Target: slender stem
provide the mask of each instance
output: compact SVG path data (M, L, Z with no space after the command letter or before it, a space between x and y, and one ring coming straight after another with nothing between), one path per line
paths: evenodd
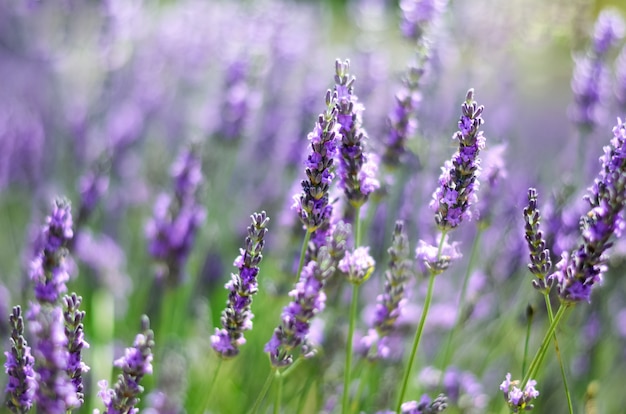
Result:
M298 366L304 361L304 358L300 357L295 361L281 373L281 378L285 378L291 374L295 369Z
M213 388L219 375L219 372L222 365L223 359L219 357L217 364L213 377L204 395L204 399L201 406L201 412L204 413L209 403Z
M366 364L360 373L359 378L359 384L350 412L354 412L358 410L360 403L361 396L365 387L365 384L369 383L370 378L374 363L372 363L366 360Z
M355 242L354 247L356 248L360 246L361 240L361 232L360 207L355 208L354 227L354 236Z
M274 374L273 370L271 370L265 382L261 391L257 397L253 406L251 410L250 411L251 414L255 414L257 413L261 403L267 393L272 382L274 378Z
M530 337L533 318L534 314L532 313L528 316L527 325L526 336L525 341L523 358L522 363L522 376L524 376L526 372L526 365L528 356L529 342Z
M283 383L283 379L279 369L278 371L278 368L275 372L275 376L277 381L276 394L275 400L274 411L273 409L274 414L279 414L282 397Z
M563 363L557 338L556 332L554 332L553 336L555 348L556 353L560 368L560 371L565 391L568 404L569 413L573 414L573 407L570 394L566 375ZM554 318L552 309L549 297L549 291L544 292L544 297L546 304L547 313L548 313L549 322L552 323Z
M305 258L312 232L314 231L307 229L304 238L301 249L299 261L298 268L296 276L296 281L300 281L299 280L304 263Z
M349 405L349 388L351 379L352 355L353 339L358 307L358 297L359 285L353 283L352 288L352 293L349 329L346 348L346 354L344 374L344 383L342 403L342 413L347 414L349 411L348 407Z

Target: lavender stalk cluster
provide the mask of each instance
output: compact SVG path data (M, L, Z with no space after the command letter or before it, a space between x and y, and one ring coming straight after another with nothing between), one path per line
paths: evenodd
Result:
M405 286L412 274L413 261L409 259L409 243L403 221L396 221L391 246L388 251L390 257L389 268L385 274L384 294L378 295L373 327L362 341L369 349L368 358L389 358L390 351L387 342L388 336L393 330L395 324L402 311L402 307L405 301Z
M82 361L82 349L90 347L84 338L84 327L83 322L85 315L84 311L78 310L83 298L74 294L64 296L64 311L65 335L68 340L68 349L69 353L67 371L72 382L76 390L77 397L81 405L84 403L84 389L82 377L83 373L89 371L89 367Z
M300 277L295 287L288 295L293 299L282 311L280 325L275 329L271 338L265 345L264 350L269 356L271 364L275 367L288 367L294 362L294 354L299 349L303 358L312 358L315 354L315 349L308 339L311 323L315 315L321 312L325 306L326 296L323 290L326 281L334 272L331 258L326 248L322 247L318 254L317 261L310 260L303 268Z
M201 159L193 148L186 148L180 155L172 167L171 173L174 183L174 193L173 197L165 193L160 194L155 204L152 218L146 226L146 235L149 241L149 252L158 261L157 278L160 280L165 279L167 286L175 286L181 283L183 279L184 268L192 248L199 228L207 215L204 209L198 202L198 190L202 182L202 177Z
M525 223L525 237L530 253L530 262L528 265L529 271L537 277L531 282L534 288L541 291L549 291L553 284L553 279L546 279L546 276L551 272L552 264L550 257L550 250L546 248L546 242L543 233L540 229L541 216L537 204L538 195L536 189L529 187L528 194L528 204L523 211Z
M605 253L613 244L610 239L614 235L619 236L624 225L623 211L626 200L626 125L618 118L618 123L613 129L614 136L610 145L604 147L604 155L600 158L601 170L599 174L585 199L590 205L590 209L587 214L582 217L580 222L583 241L578 248L570 252L563 252L561 260L556 266L556 271L549 277L555 280L560 298L567 303L574 303L582 301L590 301L592 287L602 281L602 275L607 269L606 263L607 257Z
M293 207L308 232L313 232L328 223L332 214L332 206L329 202L329 189L334 177L334 159L337 149L337 142L340 136L340 126L337 122L338 111L337 106L337 93L328 90L325 97L326 109L324 113L320 114L314 129L308 136L310 143L311 151L307 158L305 172L307 179L301 182L302 192L294 196L294 202Z
M140 411L136 406L140 401L139 396L143 391L143 387L139 384L144 376L152 374L153 368L152 366L154 342L154 334L149 325L149 321L148 317L144 315L141 320L141 331L136 337L134 341L133 346L126 349L125 354L114 362L114 366L122 370L113 389L108 388L108 384L106 380L102 380L98 384L102 390L98 394L102 400L105 406L104 414L136 414Z
M518 413L531 410L534 408L532 401L539 396L539 391L535 388L536 384L536 380L529 380L522 391L518 386L520 385L518 380L511 381L511 374L507 373L505 379L499 387L512 413Z
M248 229L248 235L245 241L245 248L240 250L240 255L234 260L234 265L240 271L231 274L231 280L224 286L229 292L228 303L221 316L222 328L215 328L215 334L211 336L211 345L220 357L227 359L239 355L239 347L245 344L244 332L251 329L253 315L251 311L252 296L258 292L258 283L259 265L262 259L262 253L265 243L265 236L269 219L264 211L260 213L255 213L251 216L252 222Z
M602 103L606 96L605 90L609 75L605 60L609 51L624 35L624 22L617 12L610 10L604 10L598 17L594 29L592 44L586 54L575 59L575 64L571 84L574 97L574 101L570 109L570 117L575 124L584 130L591 130L600 121Z
M10 351L5 352L6 360L5 367L5 371L8 376L8 381L5 390L6 397L5 404L12 413L18 414L27 413L32 406L37 385L35 377L34 366L34 359L31 353L31 349L24 337L24 324L20 305L13 308L9 321L11 330L10 341Z
M485 138L479 128L484 122L482 115L484 107L474 102L474 90L470 89L467 93L465 101L462 105L462 114L458 123L459 130L453 135L453 139L458 141L459 145L451 160L446 161L442 169L442 173L438 180L440 185L434 193L430 206L435 212L435 221L441 231L448 231L458 226L464 219L468 220L472 218L471 206L476 203L479 184L477 177L480 171L480 165L479 152L485 147Z
M353 91L355 78L349 74L350 64L349 59L343 62L336 60L335 88L338 108L337 120L340 125L341 143L339 150L339 186L344 192L349 203L356 208L361 207L368 199L370 194L380 187L380 183L376 177L378 172L378 158L372 153L364 153L364 146L368 136L362 125L362 113L364 108Z

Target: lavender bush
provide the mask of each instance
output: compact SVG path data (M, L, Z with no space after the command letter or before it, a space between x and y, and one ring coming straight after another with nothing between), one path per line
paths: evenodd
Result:
M5 356L1 413L81 413L420 413L623 412L626 362L626 243L622 238L626 197L626 74L625 8L593 10L574 2L448 2L443 0L210 2L195 0L156 2L109 0L105 2L4 2L0 7L0 259L0 330Z

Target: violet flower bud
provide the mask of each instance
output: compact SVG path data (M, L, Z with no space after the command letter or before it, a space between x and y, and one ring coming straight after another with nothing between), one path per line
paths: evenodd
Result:
M511 381L511 374L507 373L505 380L501 384L499 388L503 393L506 401L512 413L519 413L525 411L529 411L533 409L532 401L539 396L539 391L535 388L536 384L535 380L529 380L523 390L518 387L519 383L519 380Z
M78 399L81 406L84 402L82 373L89 371L90 368L82 361L82 352L83 348L89 348L89 344L84 339L84 328L83 323L85 312L79 311L79 307L82 301L82 297L78 296L73 292L70 296L64 296L64 310L65 334L68 340L69 359L68 360L67 372L76 390Z
M155 344L153 331L149 327L149 321L148 317L144 315L141 320L141 332L136 336L133 347L126 348L125 355L114 361L114 366L121 369L122 373L118 376L118 380L113 389L108 388L107 380L102 380L98 384L102 390L97 394L102 400L105 406L105 414L136 414L140 411L135 407L140 402L139 395L143 392L143 388L139 383L144 376L152 374L153 348Z
M618 118L618 123L613 129L614 137L611 141L611 146L604 146L604 155L600 158L601 170L599 174L585 199L590 205L590 211L581 218L581 227L583 242L578 248L570 253L564 252L561 260L556 266L556 271L549 277L555 280L559 295L562 301L573 303L583 301L590 301L591 290L593 286L601 281L602 275L607 269L606 263L607 259L606 252L613 244L610 240L613 235L619 236L624 226L623 211L626 200L626 125Z
M370 194L380 187L380 183L376 177L378 170L378 159L372 154L365 153L364 145L368 135L362 125L362 113L364 108L353 91L355 78L349 74L350 63L348 59L344 62L336 60L335 90L337 97L337 106L338 110L337 119L340 126L341 142L339 149L339 186L344 192L349 203L356 208L362 206L368 199Z
M543 235L543 232L539 229L541 218L540 212L537 207L537 191L533 188L529 188L528 193L528 205L524 209L525 231L525 237L530 253L530 262L527 267L537 278L532 281L533 287L541 291L549 291L553 283L553 279L546 280L546 276L551 272L552 264L550 257L550 250L546 248L546 242Z
M338 267L347 277L349 282L356 285L359 285L366 281L370 277L374 270L375 266L375 261L369 253L369 247L360 246L352 251L346 251L344 258L339 261Z
M238 274L231 274L231 280L224 286L229 292L227 305L222 314L221 319L222 329L216 328L215 334L211 336L211 345L220 357L227 359L237 356L239 352L239 347L245 343L244 332L251 329L253 315L251 311L252 296L257 293L258 289L257 277L259 272L259 264L263 257L261 253L265 243L264 237L267 231L267 226L269 219L264 211L260 213L254 213L251 217L252 223L248 228L248 235L245 241L245 249L240 249L240 255L234 260L234 266L238 268Z
M422 240L419 240L416 250L416 261L419 272L423 275L427 275L432 274L437 275L441 273L449 267L450 263L461 258L462 254L457 250L458 242L448 243L448 236L446 235L439 255L439 245L441 238L440 234L436 245L432 245Z
M452 157L442 168L442 173L439 179L440 186L434 193L430 206L435 212L435 220L440 230L445 231L455 228L465 219L472 219L471 206L476 203L479 183L477 177L480 171L480 161L478 155L485 145L485 138L479 128L484 122L481 115L485 107L477 105L473 98L475 92L471 88L467 93L465 101L462 106L462 115L458 123L459 129L452 137L460 143L458 149Z
M27 413L32 406L36 388L37 386L34 369L34 359L31 353L31 349L24 337L24 325L20 305L13 308L9 321L11 329L10 344L10 351L4 353L6 357L5 371L8 376L8 381L5 389L6 397L6 405L12 413L18 414Z
M289 294L293 301L283 308L280 325L275 329L273 335L264 347L264 351L269 354L271 364L276 367L286 367L293 363L294 353L299 349L301 355L305 358L312 358L316 351L308 339L312 318L324 309L326 297L323 288L327 279L334 271L331 258L326 248L322 247L319 252L317 261L310 261L303 267L300 278L295 287Z

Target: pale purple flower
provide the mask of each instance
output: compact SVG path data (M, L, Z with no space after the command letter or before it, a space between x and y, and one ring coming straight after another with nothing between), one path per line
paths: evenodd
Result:
M400 410L401 414L434 414L442 412L447 408L447 397L441 393L434 401L428 395L424 394L421 398L419 402L415 401L409 401L402 404Z
M258 283L257 278L259 271L259 264L263 257L261 253L265 244L264 238L267 231L267 226L269 219L264 211L260 213L254 213L251 217L252 223L248 228L248 235L245 241L245 249L240 249L240 254L232 264L239 269L237 274L231 274L231 280L224 286L229 292L227 306L222 313L221 320L222 328L215 328L215 334L211 336L211 345L221 358L232 358L238 355L240 346L245 343L244 332L251 329L253 315L251 311L252 296L258 292Z
M537 278L532 281L533 288L543 291L549 291L552 285L553 279L546 280L546 276L551 272L552 264L550 257L550 250L546 248L546 242L542 232L539 228L541 219L540 211L537 207L537 191L533 188L529 188L528 193L528 205L524 208L525 232L525 237L530 253L530 262L527 267Z
M402 16L401 29L404 36L412 40L417 40L421 39L429 25L443 12L446 6L447 0L400 0L400 8L402 12Z
M520 382L517 380L511 382L511 374L507 373L505 379L501 384L499 388L503 393L506 402L513 413L517 413L531 410L534 408L532 401L539 396L539 392L535 387L537 383L532 379L527 382L523 390L519 388Z
M472 219L472 212L471 208L476 202L479 183L477 179L480 169L480 161L478 155L485 145L485 138L479 128L484 122L481 115L485 107L479 105L473 100L474 92L471 88L467 93L465 101L462 105L462 114L458 123L459 130L453 135L453 139L458 141L458 150L453 154L452 159L447 161L442 168L442 173L438 180L440 185L434 193L430 206L435 212L435 220L438 226L443 232L457 227L464 220Z
M251 108L251 93L248 85L249 81L250 63L244 58L232 60L226 69L224 84L222 108L220 117L221 123L218 133L218 136L226 141L237 140L242 137Z
M591 288L602 280L602 275L607 269L606 263L607 259L606 252L613 244L610 239L614 234L619 237L624 227L623 211L626 198L626 125L618 118L618 123L613 129L614 136L610 146L604 146L604 154L600 159L602 169L590 188L590 192L585 198L590 208L587 214L581 217L581 230L583 242L579 247L570 253L564 252L561 260L556 266L556 271L549 277L555 280L560 298L566 302L590 301Z
M618 42L624 37L624 22L619 12L620 11L607 9L601 12L598 17L594 28L593 39L593 45L592 49L595 55L604 55Z
M416 249L416 262L418 270L422 275L439 274L448 268L451 262L459 259L463 256L458 250L458 243L453 241L452 245L448 243L448 237L446 234L440 253L439 252L439 246L441 239L441 235L437 239L437 244L433 245L421 240L418 241L418 245Z
M9 319L11 330L10 342L11 346L9 351L4 353L6 357L5 370L8 377L8 381L5 389L6 397L6 404L10 411L17 414L25 413L29 411L33 403L35 392L37 385L33 368L35 362L31 353L31 349L24 337L24 325L20 306L14 307Z
M375 266L375 261L369 253L369 247L360 246L352 251L346 251L345 255L339 262L337 266L339 270L343 272L347 277L348 281L353 284L360 285L368 279L374 270Z

